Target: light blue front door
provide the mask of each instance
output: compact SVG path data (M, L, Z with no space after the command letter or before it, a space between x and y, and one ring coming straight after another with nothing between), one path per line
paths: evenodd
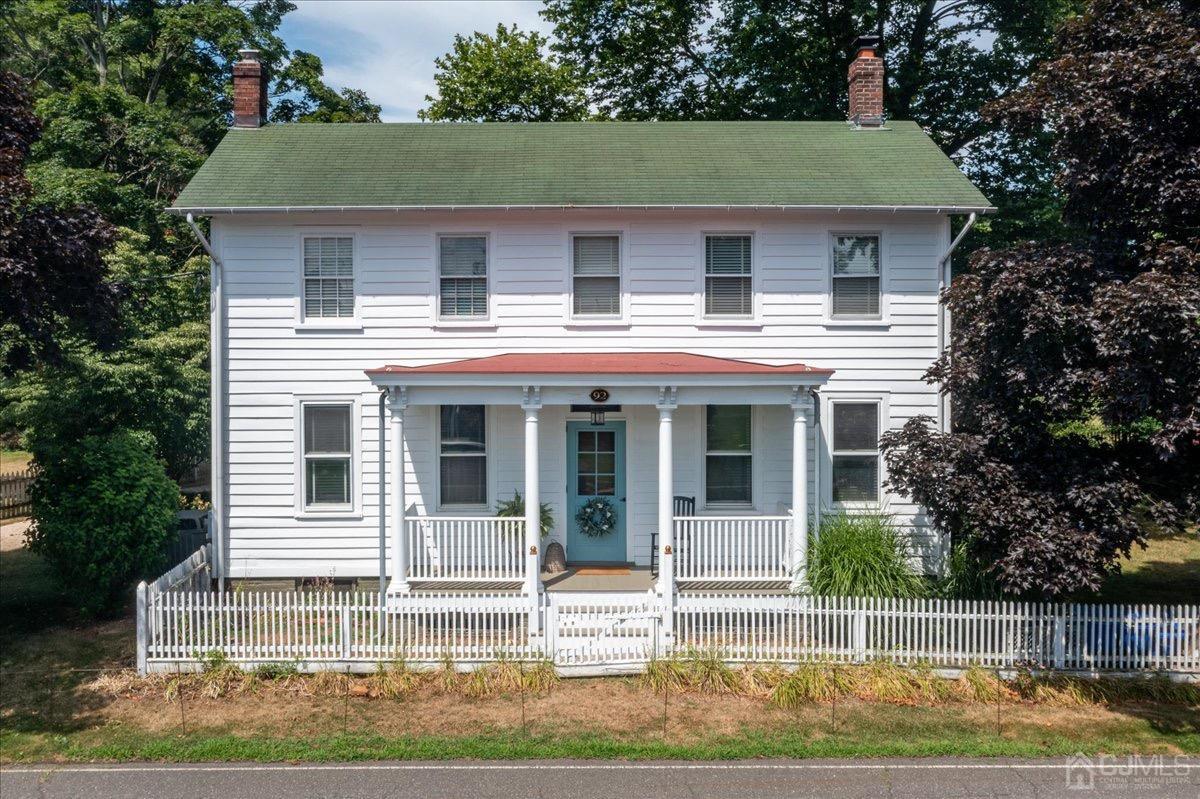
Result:
M625 450L625 423L619 420L596 426L586 422L567 422L568 504L567 559L573 563L623 563L628 562L626 548L626 492L624 468ZM607 500L616 511L616 525L610 533L595 537L583 534L575 517L583 504L597 496Z

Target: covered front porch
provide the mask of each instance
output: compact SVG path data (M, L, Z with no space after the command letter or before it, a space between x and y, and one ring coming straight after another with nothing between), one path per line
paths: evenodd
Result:
M496 356L415 367L387 366L367 372L374 384L387 391L386 483L389 494L386 534L388 595L399 597L421 590L510 589L534 598L546 590L652 590L663 598L690 587L783 587L803 581L815 483L813 394L832 372L799 364L771 365L682 353L549 353ZM551 575L542 571L544 551L553 540L565 548L568 573ZM498 516L495 503L511 498L515 490L525 500L523 517ZM548 502L554 519L550 537L542 537L538 507Z

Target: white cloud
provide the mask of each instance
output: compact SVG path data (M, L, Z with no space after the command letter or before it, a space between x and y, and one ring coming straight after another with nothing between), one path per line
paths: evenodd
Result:
M445 2L415 0L411 2L388 2L364 0L299 0L297 9L285 17L280 33L290 48L313 52L323 60L327 82L338 88L348 86L366 91L373 101L382 105L384 121L411 121L425 104L425 95L434 93L434 59L449 50L455 33L468 35L476 31L492 32L498 23L516 23L520 29L548 33L551 27L537 15L542 4L537 0L509 0Z

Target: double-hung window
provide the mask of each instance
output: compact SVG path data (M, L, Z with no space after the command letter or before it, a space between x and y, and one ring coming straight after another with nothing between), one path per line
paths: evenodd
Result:
M336 318L353 317L355 312L353 250L354 238L347 236L303 237L303 274L304 318Z
M351 432L352 408L351 404L304 403L302 407L303 491L305 508L314 510L343 509L352 507L353 455Z
M572 240L572 273L573 315L577 317L619 317L621 313L620 240L617 235L575 235Z
M487 457L485 407L481 405L445 405L440 407L439 459L440 463L440 506L485 506L487 502Z
M752 501L752 456L751 407L743 405L707 405L706 410L705 497L706 505L750 505Z
M486 318L488 314L488 263L487 240L485 236L446 235L439 238L438 264L439 282L439 315L443 318Z
M704 312L707 317L752 317L754 313L752 275L752 241L750 235L708 235L705 239L705 267Z
M877 402L839 402L833 403L832 450L832 498L834 502L863 502L876 503L880 500L879 460L879 423L880 407Z
M831 316L836 319L878 319L881 315L881 280L880 239L879 235L836 234L833 241Z

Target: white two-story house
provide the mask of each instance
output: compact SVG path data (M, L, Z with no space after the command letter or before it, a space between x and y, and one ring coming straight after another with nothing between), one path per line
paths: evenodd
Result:
M919 414L947 423L938 389L921 378L948 338L937 296L948 272L952 216L990 212L989 203L915 123L882 119L882 62L864 39L851 69L850 120L815 122L267 125L260 67L251 50L235 68L236 124L180 196L174 212L211 220L215 565L221 579L379 580L396 600L431 587L483 585L533 596L566 577L543 574L543 557L553 542L562 546L577 587L632 587L667 594L690 585L801 583L809 541L832 510L884 507L911 535L915 556L933 569L940 544L918 508L885 491L879 436ZM496 506L518 492L525 501L525 517L499 517ZM553 518L543 538L536 509L544 502Z

